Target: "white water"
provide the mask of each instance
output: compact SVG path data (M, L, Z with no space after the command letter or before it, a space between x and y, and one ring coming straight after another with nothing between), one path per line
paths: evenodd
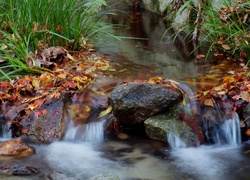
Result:
M196 178L200 180L214 179L215 180L227 179L228 180L241 179L243 177L247 177L246 172L249 168L248 160L240 154L240 150L239 147L231 146L224 146L213 145L209 146L203 146L195 148L182 148L171 151L171 155L173 156L175 160L174 164L181 169L179 170L191 174L195 174Z
M94 142L92 143L98 142L102 142L104 138L104 124L105 120L101 120L103 121L94 122L90 122L92 123L76 126L74 126L74 122L72 121L70 121L68 127L67 126L67 131L64 139L67 141L79 141Z
M220 145L227 144L232 146L236 146L240 144L241 142L240 124L240 122L239 117L237 113L234 113L231 118L225 120L225 121L220 127L217 131L215 131L213 135L213 139L215 143Z
M170 146L170 147L175 149L176 148L184 148L188 146L177 136L171 133L170 132L167 136L168 138L168 142Z
M11 139L11 131L8 131L9 126L8 128L8 126L3 124L3 125L0 126L0 133L1 131L0 137L1 141L8 140L6 139Z

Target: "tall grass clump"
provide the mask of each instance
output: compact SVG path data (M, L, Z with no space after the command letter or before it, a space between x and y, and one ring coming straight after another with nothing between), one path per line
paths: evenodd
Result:
M102 7L107 5L105 0L93 0L91 1L79 0L5 0L0 0L0 28L1 26L0 37L0 55L4 58L0 61L4 62L4 68L0 67L1 72L5 77L9 77L9 73L25 71L23 72L30 72L30 70L25 63L27 55L30 51L34 52L39 48L39 44L44 44L47 46L63 46L69 49L78 50L89 41L93 42L97 39L107 35L116 37L109 33L109 29L112 25L104 23L102 19L106 14L112 14L112 11L108 10L102 10Z
M194 51L205 44L210 44L208 50L208 54L213 50L222 51L232 55L239 56L241 52L245 53L248 57L249 60L250 56L250 48L249 44L250 32L250 0L242 3L231 1L227 1L225 0L218 2L219 7L214 5L211 1L198 0L195 4L193 0L188 0L178 9L177 15L180 15L184 9L188 8L190 13L189 21L174 34L173 36L175 39L180 32L184 32L188 35L185 37L191 37L193 44L196 44Z
M203 5L204 11L202 14L202 20L199 31L201 32L201 40L200 44L203 42L208 40L211 44L210 49L214 49L222 51L232 55L239 56L241 52L245 52L249 59L250 51L250 45L249 47L250 34L249 30L250 24L250 2L248 1L244 3L233 3L229 1L223 1L223 7L219 9L212 6L210 2Z

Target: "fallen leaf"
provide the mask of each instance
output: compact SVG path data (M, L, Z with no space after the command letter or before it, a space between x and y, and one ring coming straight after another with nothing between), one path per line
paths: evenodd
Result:
M47 110L45 109L44 108L41 112L42 115L46 115L47 114Z
M213 99L205 99L204 104L204 105L214 107L214 104Z
M37 110L34 112L34 117L37 118L41 115L41 112Z
M205 58L205 55L201 54L197 55L196 54L196 59L200 59Z
M102 111L99 115L98 118L102 117L106 115L112 111L112 107L110 105L106 110Z
M231 50L231 47L228 45L225 44L221 45L224 50Z

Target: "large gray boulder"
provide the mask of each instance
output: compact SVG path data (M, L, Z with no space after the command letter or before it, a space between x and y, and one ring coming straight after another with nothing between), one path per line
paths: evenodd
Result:
M153 84L147 83L139 83L137 84L119 85L115 88L111 94L108 99L109 104L113 107L113 113L118 120L122 123L127 124L133 124L142 122L151 116L154 115L165 112L168 108L174 105L179 102L181 98L181 94L178 90L174 90L162 85Z
M156 139L163 141L169 142L169 137L167 136L171 135L175 136L178 138L188 146L195 146L199 145L204 142L203 141L203 137L201 129L199 126L195 127L190 127L185 121L181 121L179 115L180 113L177 107L172 107L167 113L154 116L151 117L147 119L144 123L147 135L151 138ZM199 131L195 130L199 128Z

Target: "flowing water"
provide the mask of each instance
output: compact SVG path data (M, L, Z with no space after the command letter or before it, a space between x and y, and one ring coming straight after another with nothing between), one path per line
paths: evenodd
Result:
M68 128L63 141L53 143L49 145L41 145L31 144L36 150L36 154L32 156L23 158L4 157L0 157L0 162L4 164L9 163L17 163L37 167L40 171L39 175L27 177L20 177L0 175L0 179L11 179L15 180L30 179L45 179L45 175L55 171L62 172L69 176L84 180L101 173L111 173L117 175L122 180L180 180L184 179L195 180L209 179L220 180L249 179L250 175L250 160L249 155L245 154L250 148L250 142L240 143L239 128L239 122L237 114L226 119L223 125L219 131L214 133L214 145L189 148L177 137L171 134L168 135L171 147L166 143L146 138L129 135L125 138L108 140L104 139L104 118L99 122L93 122L75 127L73 121L69 120ZM112 65L117 69L111 76L112 82L117 82L136 79L145 79L155 76L163 76L187 84L195 90L201 74L210 73L210 62L200 62L195 60L193 56L189 56L189 45L180 38L174 43L168 38L164 38L164 44L160 43L161 37L166 28L161 18L148 12L136 12L132 9L126 9L126 12L130 12L130 16L124 14L114 17L109 17L111 22L126 24L133 28L123 28L116 32L122 35L144 38L144 40L125 40L121 42L112 40L106 41L105 46L99 46L98 50L105 54L110 60ZM191 94L194 92L183 84L182 88L185 89L187 94ZM4 131L2 140L9 136ZM211 83L203 82L206 86ZM110 83L110 79L105 82Z

